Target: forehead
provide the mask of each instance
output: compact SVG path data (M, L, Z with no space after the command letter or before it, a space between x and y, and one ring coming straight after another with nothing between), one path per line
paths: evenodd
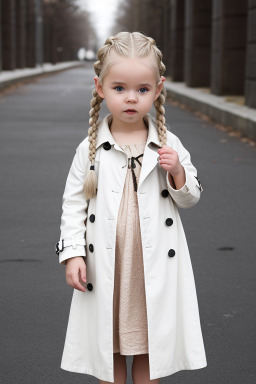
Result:
M115 53L111 53L110 57L108 58L109 64L109 68L107 72L106 77L110 80L114 80L126 82L139 82L143 83L149 81L156 81L156 74L154 58L150 55L146 57L140 57L142 58L134 57L124 57L119 55Z

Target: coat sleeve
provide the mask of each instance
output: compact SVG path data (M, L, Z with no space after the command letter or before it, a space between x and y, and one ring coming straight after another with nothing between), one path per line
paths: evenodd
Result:
M179 160L183 167L184 167L186 180L184 186L177 190L173 188L170 184L168 176L168 172L166 172L166 177L167 187L170 194L172 198L178 207L183 208L189 208L196 204L200 198L201 193L203 189L199 180L197 176L197 172L196 168L192 165L191 160L190 154L184 147L177 137L177 148L173 148L178 152Z
M59 248L59 263L65 265L68 258L79 256L86 257L86 235L85 237L86 227L88 202L85 197L84 191L85 167L83 159L85 155L82 151L81 144L76 149L76 153L73 159L66 182L62 202L62 212L60 230L60 240L56 245L56 249Z

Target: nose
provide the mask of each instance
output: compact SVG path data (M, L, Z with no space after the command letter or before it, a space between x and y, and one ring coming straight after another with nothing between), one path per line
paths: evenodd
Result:
M129 91L127 95L126 100L128 102L137 102L137 96L135 91Z

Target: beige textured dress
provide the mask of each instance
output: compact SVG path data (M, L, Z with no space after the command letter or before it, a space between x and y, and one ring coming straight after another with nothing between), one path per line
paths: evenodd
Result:
M142 162L146 142L142 143L126 145L119 145L128 156L128 166L124 188L118 215L116 241L115 270L114 292L113 299L113 352L118 352L122 355L132 355L148 353L148 340L147 321L144 270L141 239L137 193Z

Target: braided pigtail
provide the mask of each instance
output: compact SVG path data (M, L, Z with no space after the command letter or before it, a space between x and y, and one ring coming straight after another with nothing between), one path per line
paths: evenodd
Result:
M88 129L89 151L90 168L86 175L84 182L84 190L86 199L90 199L96 195L97 189L97 176L95 170L96 145L97 141L98 125L99 112L103 99L98 94L95 87L92 92L91 109L89 113L90 117L89 122L90 128ZM94 70L97 76L101 76L101 70L103 66L103 61L107 50L110 45L107 38L104 46L99 50L97 56L98 60L94 64Z
M167 128L165 125L165 111L164 104L166 99L167 93L164 87L163 88L158 98L154 101L154 105L156 110L156 119L158 127L158 130L159 140L162 145L162 146L166 145L167 137ZM149 38L154 51L156 56L157 56L159 64L159 72L160 76L162 76L166 69L166 68L162 61L162 53L157 47L154 39L150 38Z
M166 145L167 137L167 128L165 125L165 110L164 105L166 97L166 90L163 88L161 93L158 98L154 101L154 105L156 110L156 119L158 127L158 133L160 142L162 146Z
M95 170L96 145L97 134L98 130L98 125L97 123L99 115L100 105L103 100L98 94L95 87L92 92L93 97L91 101L91 109L89 113L90 117L89 122L90 127L88 131L88 139L90 143L89 146L89 159L91 163L90 169L85 177L84 188L86 199L90 199L96 195L97 182L97 178Z

